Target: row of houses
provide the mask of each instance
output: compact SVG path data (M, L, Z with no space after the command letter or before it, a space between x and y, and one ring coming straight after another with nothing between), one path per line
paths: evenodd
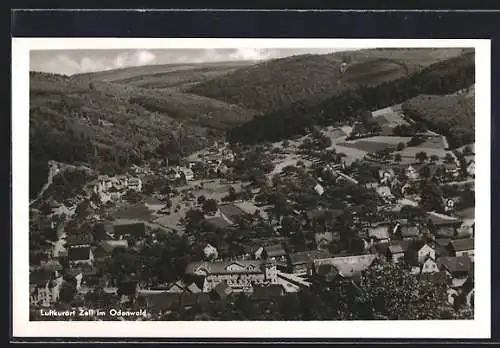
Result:
M103 203L114 200L118 200L130 190L138 192L142 192L142 180L137 177L132 177L124 175L111 177L106 175L103 175L98 177L97 181L90 183L90 184L94 193L98 194L101 201Z

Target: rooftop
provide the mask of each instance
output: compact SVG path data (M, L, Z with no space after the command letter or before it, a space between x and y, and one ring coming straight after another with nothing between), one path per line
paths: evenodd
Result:
M186 274L197 275L220 274L234 274L239 273L243 274L256 273L261 273L263 272L262 268L263 264L261 261L249 260L242 260L238 261L227 261L208 263L210 262L193 262L187 265L186 270Z
M357 255L341 257L335 257L327 259L317 260L314 261L314 265L315 267L326 264L330 264L334 266L342 277L348 278L360 275L364 271L370 267L377 257L376 255L372 254L366 254L362 255Z
M438 266L442 266L446 269L451 273L460 273L469 272L472 267L472 263L471 259L467 256L462 256L458 257L441 257L437 259Z
M451 240L450 243L451 247L456 251L460 251L473 250L474 248L474 239L472 238L465 238L463 239L459 239Z

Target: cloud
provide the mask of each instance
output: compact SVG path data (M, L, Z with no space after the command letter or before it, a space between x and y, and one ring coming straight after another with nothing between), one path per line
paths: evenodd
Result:
M89 50L47 51L35 51L31 56L31 70L63 74L68 75L146 65L161 64L173 64L247 60L254 61L259 61L268 59L279 58L296 54L313 53L329 53L336 49L327 50L323 49L312 50L304 49L275 49L243 48L241 49L176 49L154 50Z

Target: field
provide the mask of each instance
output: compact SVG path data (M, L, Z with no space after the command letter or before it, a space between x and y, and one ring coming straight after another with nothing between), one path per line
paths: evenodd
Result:
M410 137L384 136L375 136L356 140L352 140L337 144L338 145L347 148L351 148L366 152L376 152L382 150L396 147L400 143L404 144L410 140Z

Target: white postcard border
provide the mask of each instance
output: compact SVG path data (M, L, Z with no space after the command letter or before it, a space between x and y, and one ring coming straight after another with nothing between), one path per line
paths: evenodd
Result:
M13 228L12 239L12 316L14 337L85 337L184 338L200 337L257 338L351 338L487 338L491 336L490 233L490 118L490 83L491 67L490 40L462 39L259 39L216 39L90 38L12 38L12 45L12 224ZM476 51L476 76L475 97L476 125L476 171L478 178L475 183L476 195L476 215L475 268L475 319L454 321L345 321L269 322L237 321L217 322L203 321L175 322L140 322L136 321L120 322L29 322L29 206L29 50L92 49L161 49L184 48L331 48L349 49L387 47L474 47Z

